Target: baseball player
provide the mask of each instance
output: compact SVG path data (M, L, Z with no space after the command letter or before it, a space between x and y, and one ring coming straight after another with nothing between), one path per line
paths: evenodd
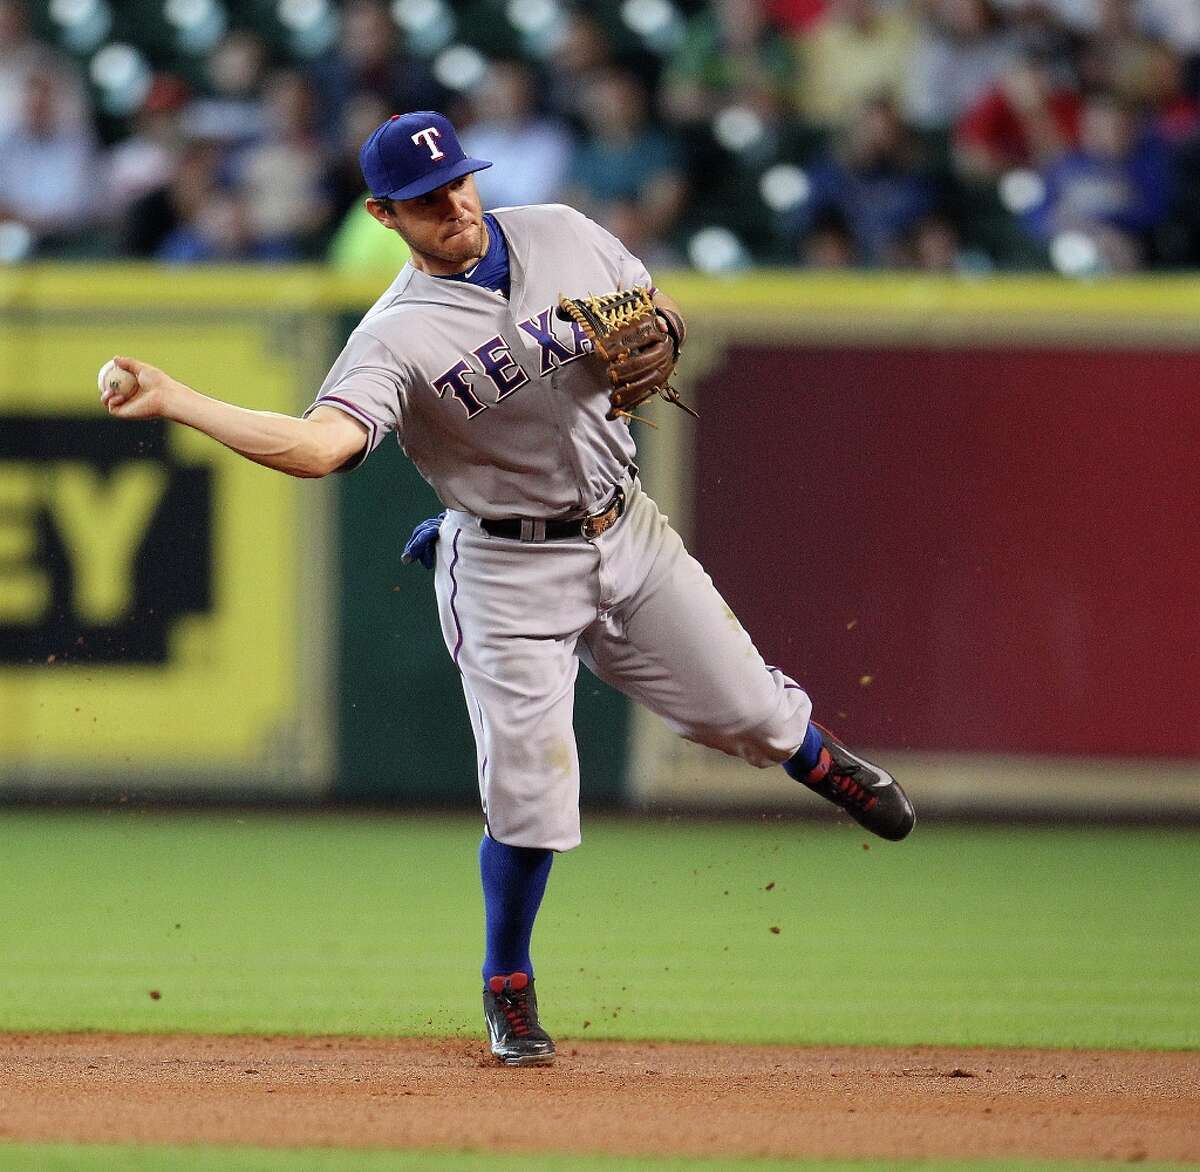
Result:
M687 333L679 308L617 239L569 206L541 205L482 210L472 173L491 164L465 155L450 122L438 112L396 114L373 133L360 151L370 216L408 242L412 258L355 329L303 418L249 410L201 394L138 359L116 359L137 381L126 393L103 392L107 411L122 418L164 417L196 428L256 463L306 478L357 468L390 432L436 492L446 512L418 528L405 552L434 569L442 636L460 676L478 751L478 779L485 824L479 855L485 907L484 1012L492 1054L508 1066L551 1063L555 1046L539 1021L529 944L554 854L579 844L578 769L571 708L578 662L658 714L680 735L763 767L778 766L883 838L901 840L914 826L913 808L895 780L812 722L810 698L786 673L767 666L706 575L640 485L627 406L666 386ZM564 295L583 299L594 290L628 291L648 304L637 349L612 353L559 305Z

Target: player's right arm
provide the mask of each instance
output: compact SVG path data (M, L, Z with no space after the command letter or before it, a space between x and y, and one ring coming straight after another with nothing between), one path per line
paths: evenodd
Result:
M334 471L361 454L368 441L368 428L358 420L333 407L319 407L303 419L276 413L242 408L202 394L170 377L164 371L133 358L117 357L116 364L136 376L138 386L126 397L106 391L101 397L110 415L128 419L163 418L190 426L216 440L253 462L299 477L320 477Z

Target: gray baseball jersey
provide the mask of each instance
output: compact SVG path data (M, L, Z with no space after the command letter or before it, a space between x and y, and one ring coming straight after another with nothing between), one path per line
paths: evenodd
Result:
M626 421L606 421L609 387L603 371L592 362L580 362L592 346L575 324L558 321L555 312L560 296L652 285L645 267L603 228L564 204L494 210L509 247L511 287L509 298L471 284L431 277L407 265L355 329L312 405L337 407L369 426L368 454L390 430L445 505L487 518L552 518L587 512L607 499L634 458L634 444Z
M369 427L368 453L391 431L448 508L437 546L436 588L443 638L459 671L477 746L480 796L490 837L513 846L566 850L579 843L578 766L572 723L573 685L580 659L603 679L650 708L683 736L765 767L791 758L805 737L812 704L798 684L764 662L739 622L636 479L633 438L625 421L607 421L608 381L577 328L554 317L560 296L652 285L644 266L607 232L567 206L549 205L497 210L510 255L510 298L467 283L431 277L406 266L353 333L313 404L337 407ZM480 520L578 517L610 501L617 487L624 489L625 515L599 536L527 541L491 536Z

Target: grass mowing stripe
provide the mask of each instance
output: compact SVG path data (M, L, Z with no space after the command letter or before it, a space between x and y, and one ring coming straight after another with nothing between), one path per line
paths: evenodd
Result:
M546 1022L560 1037L667 1038L738 1042L1154 1047L1200 1047L1200 932L1187 925L1200 832L1157 830L923 827L902 845L881 844L847 823L591 821L581 850L557 858L533 945ZM4 965L0 970L0 1029L477 1035L481 904L475 865L479 821L463 817L1 812Z
M890 1169L928 1169L932 1172L1033 1172L1044 1167L1073 1172L1107 1172L1113 1165L1065 1161L1052 1164L1023 1161L950 1162L930 1161L847 1161L662 1157L626 1157L429 1152L311 1149L278 1149L188 1146L175 1147L116 1145L53 1145L11 1144L0 1141L0 1172L212 1172L837 1172L883 1172ZM1189 1165L1139 1164L1149 1172L1179 1172Z

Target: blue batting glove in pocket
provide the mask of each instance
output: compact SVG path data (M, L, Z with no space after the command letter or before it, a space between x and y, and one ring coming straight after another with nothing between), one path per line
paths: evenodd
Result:
M404 565L419 561L426 569L433 570L436 560L436 545L438 538L440 525L446 514L444 512L435 517L426 519L416 526L404 548L401 560Z

